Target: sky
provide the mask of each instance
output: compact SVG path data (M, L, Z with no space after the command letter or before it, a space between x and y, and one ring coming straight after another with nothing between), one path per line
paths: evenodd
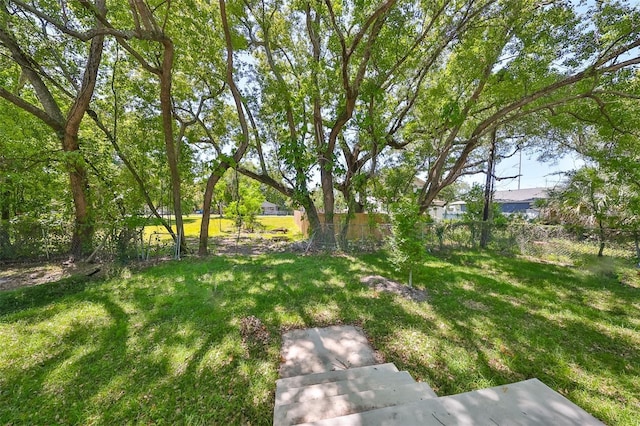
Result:
M527 153L526 151L522 153L521 175L519 183L518 178L499 180L495 181L495 190L511 190L518 189L518 184L520 184L520 189L542 187L553 187L563 180L563 175L558 173L576 169L584 165L584 161L580 159L575 155L570 154L559 158L553 163L544 163L537 161L537 155L533 153ZM520 157L516 155L499 163L496 168L496 176L500 177L517 176L519 173L519 167ZM484 185L486 177L483 173L478 175L465 177L464 180L471 184L476 182Z

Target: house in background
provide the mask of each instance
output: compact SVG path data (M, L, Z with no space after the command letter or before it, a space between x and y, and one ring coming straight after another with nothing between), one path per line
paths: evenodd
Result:
M499 205L501 211L505 216L516 215L521 215L528 219L533 219L540 216L540 208L536 206L538 200L544 200L549 198L548 192L549 188L526 188L528 189L513 190L495 191L493 199L493 203ZM462 219L466 210L466 202L461 200L446 204L445 209L442 219Z
M455 220L458 219L462 219L464 214L466 211L466 202L461 200L449 203L444 207L443 219L451 219Z
M278 215L279 210L277 205L268 201L264 201L261 205L262 213L262 215Z
M549 188L525 188L527 189L495 191L493 199L494 203L499 205L503 214L508 215L518 214L522 215L528 219L533 219L539 217L540 213L540 208L535 205L538 200L545 200L549 198L548 192Z
M446 209L447 205L444 201L436 199L431 204L427 211L432 220L436 221L440 221L446 218ZM413 191L416 193L421 191L426 182L422 179L418 177L414 177L412 184Z
M434 200L431 204L427 211L430 217L435 221L440 221L445 219L447 206L444 201L438 200Z

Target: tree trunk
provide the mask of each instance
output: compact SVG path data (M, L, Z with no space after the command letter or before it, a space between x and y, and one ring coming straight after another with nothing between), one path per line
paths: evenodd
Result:
M348 234L351 218L353 214L350 208L345 217L344 223L342 224L339 236L339 242L342 249L344 250L348 248Z
M333 183L333 162L326 158L327 152L325 155L319 162L321 173L321 183L323 194L324 220L324 232L322 236L322 239L325 244L330 247L335 247L335 236L334 217L335 201Z
M348 248L348 234L351 218L353 214L350 208L345 216L344 221L341 225L338 241L342 249L345 250Z
M483 211L482 224L480 240L480 247L484 249L487 247L490 237L490 228L492 219L491 214L494 174L495 159L496 139L496 130L494 129L491 135L491 142L489 154L489 158L487 164L487 172L485 186Z
M339 242L342 248L344 249L348 248L348 233L351 219L355 216L356 213L363 213L363 206L355 200L355 197L350 194L349 188L344 188L343 195L348 205L348 210L343 223L341 229L339 236Z
M603 241L601 241L599 246L598 257L603 257L603 253L605 248L605 242Z
M0 219L4 222L10 220L11 216L11 201L10 203L11 196L11 192L7 187L2 189L0 193L1 196L0 201Z
M173 208L175 216L177 237L180 239L179 244L182 253L186 251L186 244L181 203L181 181L178 163L178 154L177 145L174 140L173 129L173 120L171 94L172 80L172 67L174 52L173 43L169 38L165 37L162 42L164 49L162 68L160 74L160 96L162 121L166 154L170 172L173 201Z
M71 241L70 254L74 257L79 257L91 252L93 236L95 228L89 213L90 209L89 194L89 184L86 169L83 163L77 142L77 133L74 135L66 134L63 143L63 148L66 153L70 154L70 159L66 162L69 169L69 180L74 203L75 215L74 227Z
M204 197L203 205L201 226L199 240L199 246L198 253L200 256L204 256L208 254L208 239L210 219L211 209L211 205L215 186L222 176L217 169L208 177Z
M333 161L333 149L337 135L330 138L325 147L324 122L322 112L321 98L317 73L312 73L313 79L313 119L314 135L321 178L321 185L323 194L324 222L323 226L315 228L311 224L311 217L308 212L311 227L316 237L321 243L335 247L335 231L333 225L334 208L333 179L334 166ZM314 66L320 63L321 53L321 39L318 32L321 16L317 9L312 17L310 3L306 3L306 23L308 35L311 42L313 61ZM310 206L314 203L309 198Z
M62 145L67 157L66 164L69 170L69 175L75 210L75 220L70 252L73 257L78 257L90 253L92 249L92 243L95 226L90 215L89 184L87 172L78 141L78 134L80 125L85 113L89 107L97 81L97 76L103 51L104 35L99 35L92 39L87 63L84 71L81 88L67 116L62 137ZM101 0L96 2L96 9L104 15L105 1Z
M318 242L321 244L325 244L324 234L329 231L323 230L323 225L320 220L316 207L309 195L304 197L302 204L305 209L309 223L310 229L309 229L311 237L314 239L314 243Z
M71 240L70 253L73 258L79 258L91 252L93 236L95 227L90 216L89 184L87 172L78 142L78 134L80 123L84 114L84 110L76 103L69 114L65 129L65 133L61 140L63 150L66 154L66 166L68 170L70 186L72 194L75 214L73 234Z
M233 156L233 161L237 170L237 165L245 154L250 142L249 132L247 123L243 108L242 97L233 77L233 47L231 37L231 33L228 22L226 11L226 5L224 0L220 0L219 3L227 53L227 64L225 78L233 97L242 131L243 138L241 143L236 150ZM198 251L199 255L204 255L208 254L208 233L212 199L215 186L223 175L231 166L230 162L222 161L211 174L207 182L204 198L203 209Z

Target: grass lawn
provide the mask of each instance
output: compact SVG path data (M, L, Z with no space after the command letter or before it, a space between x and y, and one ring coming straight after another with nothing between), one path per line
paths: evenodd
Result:
M256 257L222 257L166 263L138 272L123 271L121 275L104 281L85 282L70 279L51 284L0 293L0 424L267 424L271 423L282 329L348 323L361 325L387 360L431 385L440 396L536 377L610 425L637 425L640 408L640 279L630 262L597 259L573 268L478 252L455 252L428 259L414 274L415 285L428 290L429 300L418 303L394 295L374 292L358 283L362 275L377 274L400 280L382 254L334 257L281 254ZM260 318L272 336L266 344L241 338L240 320L249 314Z
M285 236L292 240L303 238L299 230L295 223L293 216L258 216L257 221L259 225L255 232L250 234L243 232L243 236L269 238L276 236ZM209 237L234 236L237 232L237 228L232 220L212 215L210 220L209 229ZM184 222L185 236L188 238L199 238L202 215L185 215ZM155 233L161 233L158 237L162 241L171 239L166 230L163 226L155 224L146 226L144 232L144 239L145 243L149 241L149 236ZM280 233L274 234L270 232L274 229L283 229L287 229L286 233ZM175 224L173 226L174 232L176 229Z

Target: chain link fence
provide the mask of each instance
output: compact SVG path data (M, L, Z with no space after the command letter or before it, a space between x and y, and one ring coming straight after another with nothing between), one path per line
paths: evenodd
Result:
M566 263L573 263L598 254L601 249L604 256L613 256L640 260L640 232L636 230L604 229L604 230L580 227L550 226L513 226L512 234L514 235L519 254Z
M12 262L46 260L52 260L66 257L69 253L73 231L73 223L67 222L57 222L40 220L22 216L12 220L0 222L0 262ZM176 250L175 243L169 234L156 232L146 236L144 230L144 225L136 223L120 223L116 224L95 224L94 251L86 256L93 261L106 260L130 261L169 256L175 256Z
M482 235L486 234L487 248L507 254L518 254L571 264L597 254L604 241L604 255L640 259L640 230L603 230L563 226L552 226L524 223L489 224L480 222L447 221L424 225L417 231L424 241L425 249L432 252L446 250L474 249L479 247ZM0 222L0 262L7 262L27 260L47 260L65 257L69 250L73 224L66 222L48 222L24 217L17 220ZM145 233L143 224L136 222L116 224L96 224L94 260L109 260L128 261L178 257L178 249L172 237L166 232ZM290 244L292 250L308 252L314 250L358 252L370 252L384 249L392 228L388 223L372 223L324 226L303 241Z
M640 230L598 229L579 227L545 225L526 223L491 224L483 222L450 221L425 225L417 230L428 251L471 249L479 248L483 233L486 234L487 248L507 254L517 254L567 263L573 263L586 257L598 254L602 242L604 242L604 255L612 255L625 258L640 258ZM353 252L366 252L375 251L385 247L391 228L389 224L372 223L370 224L351 224L346 228L342 225L324 225L322 229L310 235L308 241L309 246L321 250L341 250Z
M46 221L24 216L10 220L0 221L0 261L9 261L27 259L31 260L55 258L69 251L71 242L72 228L69 223L57 221Z

